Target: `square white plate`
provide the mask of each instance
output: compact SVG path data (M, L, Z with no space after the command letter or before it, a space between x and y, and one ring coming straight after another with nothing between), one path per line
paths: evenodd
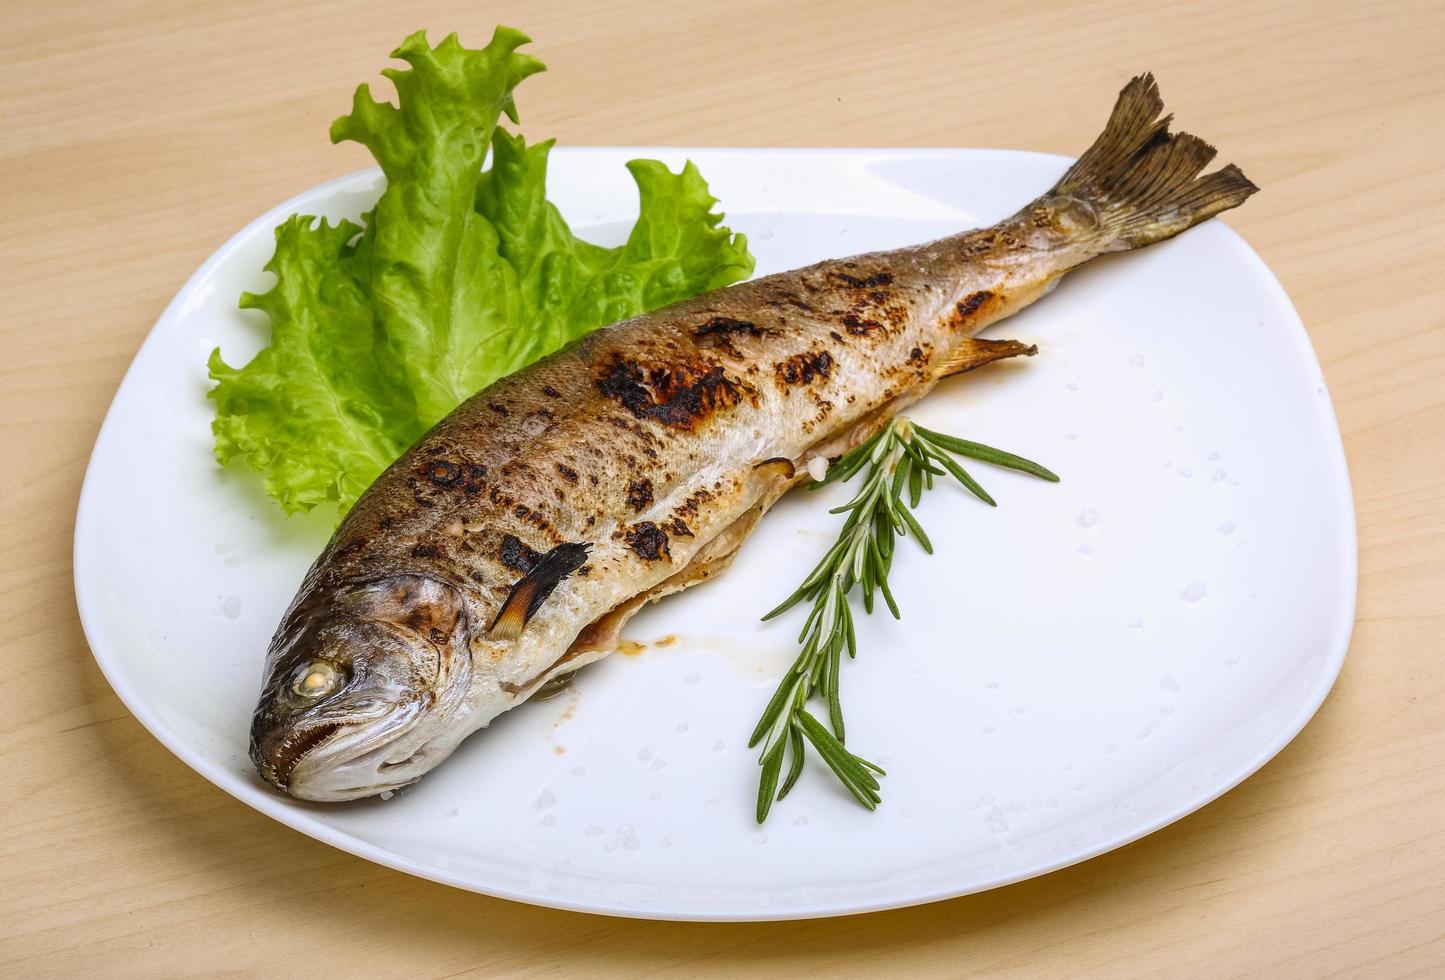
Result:
M286 520L247 473L220 471L211 455L205 360L213 346L240 364L264 343L265 318L235 308L240 291L266 288L273 227L293 211L356 218L380 193L380 175L368 171L316 188L263 215L215 253L179 292L136 357L101 430L82 494L74 545L77 596L86 634L108 679L139 720L191 767L241 800L318 839L413 874L494 895L565 908L658 918L759 919L841 914L923 902L997 886L1080 861L1150 833L1225 792L1278 752L1315 712L1341 667L1353 621L1356 553L1351 495L1337 426L1308 337L1282 289L1258 257L1218 220L1144 251L1101 260L1070 276L1055 293L989 333L1038 342L1041 356L948 381L910 413L928 425L1034 457L1063 476L1058 486L977 467L1001 506L989 510L953 486L926 496L920 515L938 554L902 553L893 575L904 619L860 619L860 658L843 669L851 747L888 769L879 812L859 809L817 761L762 829L752 822L757 766L745 739L794 651L802 610L765 626L757 618L793 589L829 542L839 520L824 513L847 492L794 493L773 511L723 578L643 612L627 631L645 650L585 669L569 695L509 712L415 788L389 800L323 807L279 797L254 778L245 753L267 639L330 528L330 515ZM912 243L999 220L1049 186L1068 163L1061 157L1006 151L583 149L553 153L550 194L578 231L607 245L621 240L637 202L622 163L639 155L699 163L735 229L748 233L762 275L828 257Z

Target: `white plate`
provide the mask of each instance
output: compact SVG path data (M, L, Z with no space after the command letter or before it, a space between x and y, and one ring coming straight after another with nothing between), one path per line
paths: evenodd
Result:
M992 511L951 487L927 496L921 515L939 553L905 553L894 571L903 622L871 617L860 625L860 655L842 678L851 746L888 768L879 812L857 808L817 761L761 830L751 819L758 768L743 742L793 653L802 611L767 626L757 621L813 564L837 524L818 495L794 494L771 514L724 578L639 614L628 632L636 640L679 639L587 668L571 694L506 714L417 787L392 799L334 807L304 805L267 791L249 771L246 734L268 637L329 529L329 516L285 520L247 475L218 470L211 457L205 359L215 345L238 364L261 345L265 322L235 307L239 292L265 288L273 225L295 211L356 218L378 195L380 176L364 172L309 191L259 218L214 254L176 296L135 358L98 437L81 498L75 540L76 591L86 634L110 683L143 724L197 772L250 805L307 834L371 860L452 885L537 904L623 915L720 920L822 916L919 903L994 887L1084 860L1165 826L1228 790L1278 752L1312 716L1340 670L1352 626L1356 568L1353 508L1337 425L1309 339L1281 287L1245 243L1217 220L1148 250L1102 260L1070 276L1056 293L991 332L1039 342L1041 356L950 381L912 412L927 424L1037 458L1063 475L1058 486L977 467L1001 505ZM697 161L766 273L829 257L920 241L999 219L1050 185L1068 161L1055 156L999 151L592 149L554 152L551 193L576 228L601 242L618 242L636 202L622 162L638 155Z

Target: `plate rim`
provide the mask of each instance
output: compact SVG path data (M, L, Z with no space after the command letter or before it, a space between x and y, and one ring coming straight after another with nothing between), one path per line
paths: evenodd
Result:
M205 759L159 717L120 669L122 660L101 627L99 605L82 573L96 540L93 516L99 494L95 455L113 427L117 403L137 381L137 365L200 283L257 232L268 232L308 200L365 177L381 178L380 167L369 167L334 177L291 196L242 226L200 264L169 301L138 346L109 404L90 451L77 505L72 547L72 581L80 623L94 660L117 697L148 732L193 771L234 798L291 829L350 854L397 871L467 891L526 904L592 914L665 921L749 922L835 917L922 905L988 891L1071 867L1137 841L1187 817L1237 787L1287 747L1316 714L1339 677L1352 639L1358 588L1358 533L1353 491L1338 416L1308 331L1282 284L1261 257L1232 227L1214 219L1253 265L1261 281L1288 314L1286 327L1320 377L1321 412L1326 412L1333 438L1324 448L1339 491L1341 550L1347 559L1337 571L1342 597L1328 635L1338 637L1300 709L1253 755L1207 791L1085 849L964 885L814 907L798 904L748 909L695 910L683 907L630 907L611 902L560 896L495 883L487 885L387 849L321 822L307 809L287 805L288 801L255 793L250 783ZM1064 164L1075 158L1057 154L1001 148L945 147L822 147L582 146L556 148L553 154L732 156L756 154L814 156L920 157L963 154L1027 156Z

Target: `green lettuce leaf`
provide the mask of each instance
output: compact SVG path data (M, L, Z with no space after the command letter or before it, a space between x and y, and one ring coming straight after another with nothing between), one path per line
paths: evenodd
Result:
M755 266L744 235L731 233L711 209L717 203L696 167L689 162L675 175L658 161L636 160L627 165L638 188L641 212L624 245L605 249L573 237L557 209L545 200L546 163L552 140L528 147L521 138L498 128L493 141L493 164L478 187L476 209L497 232L499 254L513 273L524 317L507 321L487 337L488 357L473 365L468 392L475 391L595 329L746 278Z
M690 162L676 175L654 160L628 163L640 197L640 216L622 247L604 248L576 238L545 194L549 141L531 145L497 126L501 113L516 121L513 89L542 65L515 50L528 39L515 30L501 27L483 50L464 49L452 35L433 48L419 32L393 53L409 67L384 72L397 89L397 105L376 101L365 84L356 91L351 113L332 124L332 140L352 139L368 147L387 177L387 187L363 226L296 215L277 229L276 251L266 267L278 280L268 293L242 296L241 305L268 314L271 342L247 365L234 369L216 351L210 357L216 455L223 464L237 459L261 474L266 491L290 513L334 503L343 513L384 468L432 425L472 393L606 324L745 278L754 268L744 237L723 227L704 179Z
M239 305L266 313L272 324L271 341L242 369L228 367L216 349L208 361L217 413L212 426L221 463L240 458L262 475L265 488L288 512L304 511L328 501L354 500L369 482L416 438L416 412L408 391L389 382L379 369L364 281L358 281L353 240L361 229L348 221L333 225L298 214L276 228L276 250L265 268L276 276L276 285L263 295L243 294Z

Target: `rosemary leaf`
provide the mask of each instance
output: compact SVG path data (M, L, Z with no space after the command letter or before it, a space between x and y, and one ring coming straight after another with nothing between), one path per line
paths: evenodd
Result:
M1013 454L930 430L899 416L854 449L837 458L812 489L864 475L851 499L828 512L845 515L837 539L796 590L762 618L773 619L805 600L812 606L797 637L801 650L766 707L747 744L761 747L759 761L761 769L756 815L759 824L766 819L774 802L786 796L802 776L808 744L859 803L871 811L881 803L879 778L885 770L847 750L840 690L843 651L851 659L857 657L858 641L850 596L857 585L865 613L872 614L875 592L880 592L894 619L902 616L888 581L898 538L912 537L927 554L934 546L913 513L938 476L951 476L976 497L991 506L996 502L954 457L960 456L1012 469L1056 482L1058 477L1040 465ZM816 696L827 706L828 726L817 720L805 707Z
M1059 477L1050 470L1028 459L988 446L929 430L922 427L917 427L918 431L930 442L955 453L1003 467L1025 472L1050 482L1059 482Z
M784 751L787 746L787 742L779 741L775 749L762 759L762 770L757 801L756 819L759 824L764 822L770 810L778 783L781 767L784 760Z

